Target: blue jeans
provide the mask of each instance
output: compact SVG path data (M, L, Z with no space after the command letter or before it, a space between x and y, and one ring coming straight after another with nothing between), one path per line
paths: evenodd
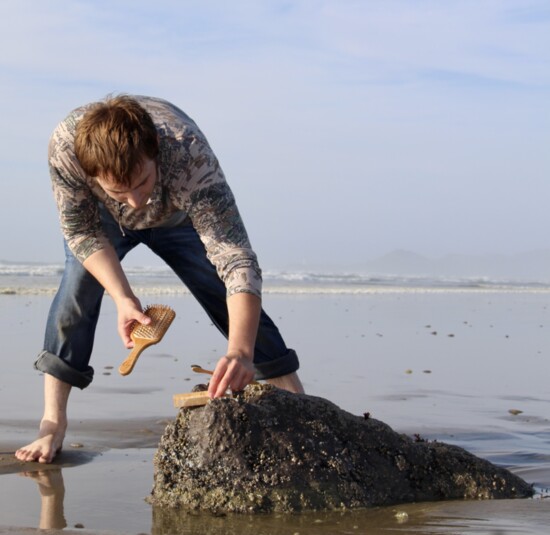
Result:
M46 329L44 347L35 364L35 368L73 386L85 388L92 382L94 370L89 364L104 290L94 277L90 275L65 244L65 267L60 286L50 308ZM124 236L118 224L106 210L100 207L103 226L120 259L141 242L145 244L162 259L172 269L202 306L216 327L227 337L228 333L228 318L225 287L206 255L205 249L189 219L177 227L136 230L124 229ZM257 379L267 379L288 374L297 370L299 366L298 358L294 350L287 348L277 328L267 314L262 310L255 348L254 361Z

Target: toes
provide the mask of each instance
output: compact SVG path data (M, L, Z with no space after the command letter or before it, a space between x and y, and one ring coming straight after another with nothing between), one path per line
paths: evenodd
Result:
M19 449L15 454L16 458L21 461L26 462L39 460L37 461L41 462L47 462L47 455L44 455L40 449L36 450ZM44 459L43 461L40 459Z
M35 442L17 450L15 453L15 457L22 462L38 462L44 464L48 464L52 462L59 451L61 451L62 445L61 443L58 447L56 437L43 437ZM62 442L62 439L58 442Z
M25 461L28 454L26 449L20 449L15 452L15 456L18 460L23 461Z

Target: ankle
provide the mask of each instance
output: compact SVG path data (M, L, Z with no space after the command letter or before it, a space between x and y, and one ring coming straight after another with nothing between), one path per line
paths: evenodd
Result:
M303 386L296 372L294 372L283 376L271 378L267 380L267 382L281 389L289 391L289 392L301 394L305 393Z
M67 422L66 418L60 417L50 417L44 416L41 421L39 428L42 433L54 433L56 434L61 433L65 433L67 426Z

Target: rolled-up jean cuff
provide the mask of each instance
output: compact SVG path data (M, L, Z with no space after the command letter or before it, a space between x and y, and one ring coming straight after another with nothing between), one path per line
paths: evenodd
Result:
M256 370L256 374L255 376L256 380L263 380L283 376L294 372L299 369L299 360L297 354L293 349L289 349L286 354L276 359L270 361L258 363L254 363Z
M87 370L83 372L77 370L68 365L67 363L57 356L47 351L42 351L34 364L35 369L53 376L63 382L82 389L86 388L93 381L94 370L89 365Z

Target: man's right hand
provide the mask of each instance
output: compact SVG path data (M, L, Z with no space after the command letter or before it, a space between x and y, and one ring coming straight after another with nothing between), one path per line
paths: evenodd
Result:
M118 314L118 332L126 348L132 348L134 344L130 337L131 328L134 321L147 325L151 322L150 318L143 313L141 305L131 288L114 249L110 245L93 253L83 262L84 266L100 283L115 302Z
M126 348L130 349L134 347L134 343L131 338L130 335L134 321L147 325L151 322L151 318L144 314L139 300L135 297L133 298L125 298L116 302L118 315L118 332Z

